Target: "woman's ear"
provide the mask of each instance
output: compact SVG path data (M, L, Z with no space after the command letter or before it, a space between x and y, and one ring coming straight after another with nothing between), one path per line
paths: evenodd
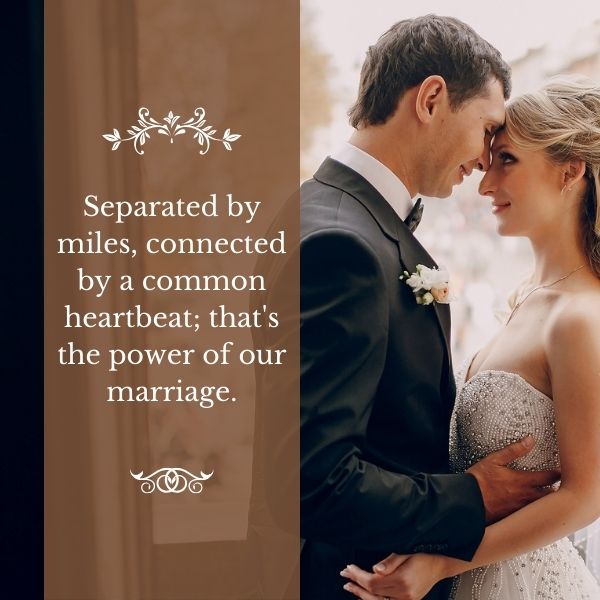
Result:
M563 166L562 185L562 189L569 191L579 182L583 179L586 169L586 163L582 160L573 160L568 162Z
M426 78L419 87L416 99L416 111L418 119L424 123L429 122L436 112L443 104L448 102L448 93L445 80L440 75L433 75Z

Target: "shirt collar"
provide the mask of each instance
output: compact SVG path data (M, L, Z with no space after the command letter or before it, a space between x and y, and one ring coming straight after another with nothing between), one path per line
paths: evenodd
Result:
M406 219L413 206L413 202L405 185L390 169L374 157L346 141L331 157L331 158L349 167L367 180L383 197L387 201L402 220Z

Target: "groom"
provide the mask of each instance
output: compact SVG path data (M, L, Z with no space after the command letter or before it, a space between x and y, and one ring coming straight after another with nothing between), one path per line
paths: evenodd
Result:
M304 542L301 557L301 597L306 600L348 598L340 572L350 562L367 570L390 553L434 552L469 560L479 545L486 523L496 521L545 493L537 487L549 483L553 475L516 473L504 465L528 451L527 442L516 444L479 462L467 474L449 474L448 437L455 392L450 352L450 312L445 304L418 305L410 287L398 278L406 271L413 273L419 263L432 268L436 264L412 233L420 217L420 201L412 202L418 193L443 199L474 169L488 169L490 138L504 120L504 101L510 94L510 70L497 51L467 25L455 19L430 15L397 23L370 48L362 69L358 98L349 115L355 130L349 142L327 159L301 190L301 531ZM447 598L449 585L442 581L426 598Z

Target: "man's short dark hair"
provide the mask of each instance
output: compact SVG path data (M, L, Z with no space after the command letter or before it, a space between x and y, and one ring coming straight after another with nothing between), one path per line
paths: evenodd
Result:
M451 108L456 110L467 101L482 94L490 79L496 79L502 84L505 100L511 95L510 68L495 48L481 37L469 26L456 18L431 15L399 21L382 35L374 46L370 47L361 71L358 99L348 113L352 127L385 123L395 111L399 100L407 90L421 83L429 76L436 75L443 77L447 85Z

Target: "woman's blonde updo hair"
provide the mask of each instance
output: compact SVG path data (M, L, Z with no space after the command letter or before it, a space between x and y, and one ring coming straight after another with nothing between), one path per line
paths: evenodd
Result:
M539 91L522 95L511 101L506 110L506 132L512 143L517 147L528 150L544 150L551 161L559 164L572 160L583 160L586 166L585 177L587 186L581 209L582 243L591 267L596 275L600 276L600 85L587 78L579 76L560 76L554 78Z

